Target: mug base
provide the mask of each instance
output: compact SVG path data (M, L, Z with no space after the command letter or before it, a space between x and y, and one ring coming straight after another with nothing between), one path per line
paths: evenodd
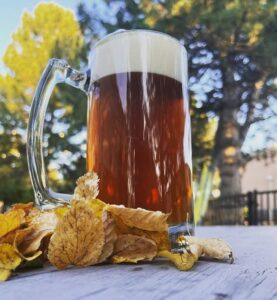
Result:
M195 233L195 227L194 223L190 223L186 222L187 223L183 223L176 225L169 225L169 237L171 245L171 251L175 252L176 250L178 253L179 247L177 242L178 237L182 236L194 235Z

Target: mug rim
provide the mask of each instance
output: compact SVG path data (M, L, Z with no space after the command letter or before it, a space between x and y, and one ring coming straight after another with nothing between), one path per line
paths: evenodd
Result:
M156 30L142 29L120 29L108 34L94 44L90 51L92 51L97 47L102 44L108 42L110 39L115 37L121 34L133 32L134 33L138 33L143 32L158 35L160 35L168 39L173 41L183 48L186 52L186 49L184 45L176 38L166 33L157 31Z

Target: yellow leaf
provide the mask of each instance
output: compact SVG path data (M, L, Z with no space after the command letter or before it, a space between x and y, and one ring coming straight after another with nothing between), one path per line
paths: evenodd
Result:
M103 211L108 207L108 205L102 201L98 199L92 199L87 201L88 204L92 209L94 213L95 217L100 218L98 219L102 218Z
M11 274L11 270L3 269L0 268L0 282L6 281L10 276Z
M10 211L4 214L0 214L0 238L2 237L11 231L12 231L20 226L24 221L25 214L24 210L20 209L17 210L11 211Z
M48 255L49 261L59 269L64 269L69 265L86 266L96 264L102 252L105 237L102 220L96 218L90 206L84 201L77 201L73 201L70 209L59 222L50 240Z
M169 251L165 250L158 252L158 256L164 257L167 258L174 263L177 268L183 271L184 271L188 270L192 268L196 260L197 260L195 256L194 255L187 252L185 252L181 254L177 253L173 253Z
M41 256L43 252L40 250L39 250L32 255L27 257L23 255L19 252L18 253L23 260L28 261L32 261L36 259L40 256Z
M19 266L22 260L18 254L13 246L9 244L0 244L0 282L1 280L3 281L7 279L10 275L12 270Z
M127 208L123 206L114 205L110 205L106 208L115 216L119 218L126 226L138 228L143 230L163 232L168 230L167 219L169 215L158 211L151 211L140 208L135 209L131 208Z
M143 260L148 261L152 260L157 254L157 247L155 242L143 236L140 236L128 234L124 234L119 236L118 236L117 240L115 244L112 258L112 262L115 263L129 262L130 263L136 263Z
M58 207L54 209L54 211L58 219L62 218L69 210L69 207L67 206L60 206L62 207Z

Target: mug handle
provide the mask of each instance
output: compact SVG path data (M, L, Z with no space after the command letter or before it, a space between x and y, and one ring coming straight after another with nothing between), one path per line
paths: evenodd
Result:
M66 61L54 58L49 60L48 64L43 72L36 89L32 103L30 112L27 136L27 159L30 176L35 196L36 204L40 206L44 205L49 206L67 203L71 200L72 195L53 192L49 187L47 175L45 171L45 167L43 153L43 128L46 111L50 97L56 84L61 83L65 83L81 90L87 94L89 83L89 78L86 73L80 72L70 67Z

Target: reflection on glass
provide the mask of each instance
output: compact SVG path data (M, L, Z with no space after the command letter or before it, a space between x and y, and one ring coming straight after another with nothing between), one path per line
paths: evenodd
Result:
M128 72L108 75L98 80L92 86L90 94L90 101L88 127L87 169L96 171L100 178L100 193L99 197L109 203L123 204L129 207L140 207L152 210L158 210L171 213L169 220L171 224L178 224L186 221L188 213L192 219L192 194L191 171L186 159L186 147L191 141L185 139L190 136L185 134L185 130L191 130L184 125L189 124L186 119L188 113L185 109L183 90L181 82L167 76L153 73L137 72Z

